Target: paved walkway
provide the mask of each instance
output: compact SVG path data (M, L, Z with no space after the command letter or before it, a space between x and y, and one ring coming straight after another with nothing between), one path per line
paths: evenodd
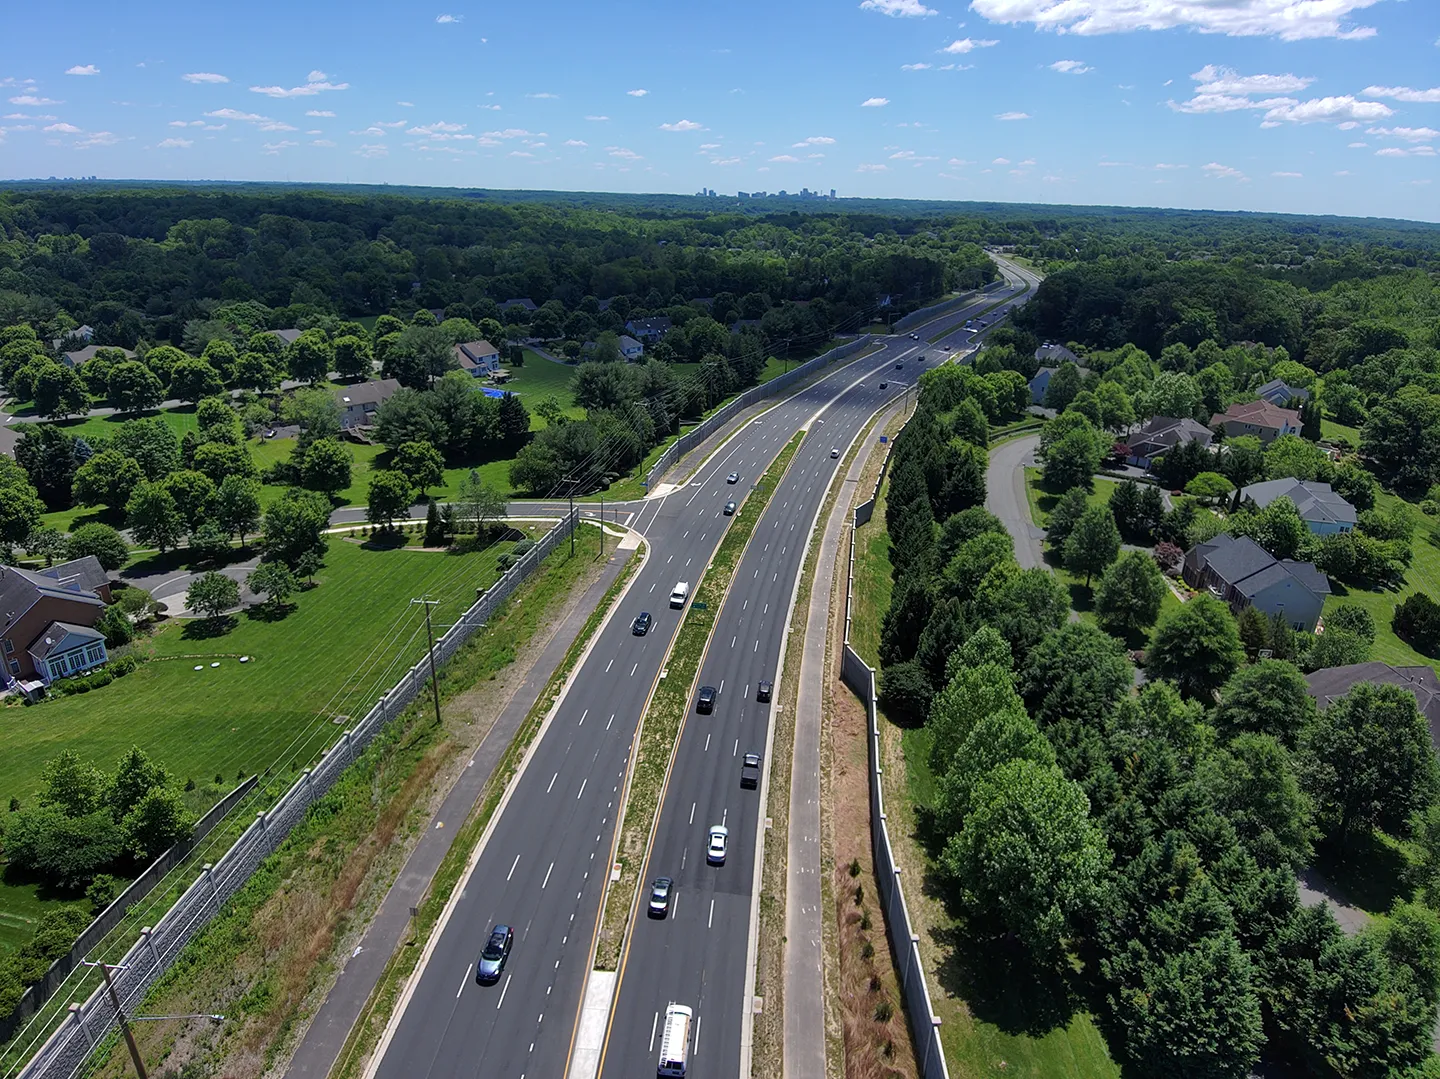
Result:
M522 683L482 741L414 849L305 1034L286 1072L286 1079L325 1079L396 949L410 932L409 908L420 903L462 823L466 820L504 753L591 614L632 556L633 544L613 552L598 579L571 605L528 669Z
M841 544L860 477L885 423L905 403L903 398L886 411L850 465L823 532L808 606L797 696L789 807L784 966L784 1073L787 1079L826 1079L825 1003L824 999L820 771L823 712L830 675L826 660L831 612L832 588Z

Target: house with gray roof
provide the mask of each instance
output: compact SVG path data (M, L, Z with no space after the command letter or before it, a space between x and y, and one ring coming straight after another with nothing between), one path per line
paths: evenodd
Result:
M109 660L103 634L94 629L109 600L109 582L94 555L36 572L12 566L0 566L0 673L0 685L35 693L58 678L78 674L103 664Z
M61 359L66 366L73 368L78 368L91 359L102 349L114 349L123 353L127 360L134 359L136 355L134 351L113 346L106 346L88 345L83 348L62 354Z
M628 335L620 335L618 342L619 351L624 359L629 362L637 362L643 358L644 349L642 343Z
M1257 435L1264 444L1284 435L1300 433L1302 425L1298 411L1278 407L1265 400L1231 404L1225 411L1214 415L1211 420L1211 428L1220 428L1227 437Z
M285 328L281 329L266 330L266 332L278 338L282 343L286 347L293 345L300 335L302 331L297 328Z
M1354 506L1333 490L1329 483L1284 478L1249 485L1241 490L1242 504L1249 502L1261 510L1282 497L1287 497L1295 504L1300 516L1314 534L1323 536L1349 532L1355 528L1358 517Z
M1029 382L1033 403L1042 405L1051 380L1060 368L1056 367L1041 367ZM1088 374L1088 370L1077 365L1077 370L1082 377Z
M477 378L492 374L500 369L500 356L499 349L485 339L457 344L454 351L460 369Z
M1259 398L1275 406L1286 407L1293 401L1304 402L1310 400L1311 394L1309 389L1289 385L1280 379L1274 379L1255 389Z
M1331 591L1327 577L1311 563L1276 559L1251 539L1222 533L1210 541L1199 544L1186 553L1182 568L1182 577L1193 588L1207 591L1230 606L1237 613L1247 607L1254 607L1268 616L1280 613L1287 624L1299 631L1313 631L1318 623L1325 600Z
M529 312L533 312L537 310L537 306L530 298L511 298L501 303L499 307L502 312L517 307Z
M1190 418L1154 417L1127 438L1126 443L1131 450L1126 463L1148 470L1154 461L1177 446L1191 441L1199 442L1202 447L1209 447L1213 439L1213 433L1209 428Z
M379 407L402 387L396 379L378 379L340 388L334 392L340 408L340 421L342 430L373 426Z
M1408 690L1415 696L1418 709L1426 719L1430 729L1433 746L1440 750L1440 680L1431 666L1395 667L1379 661L1320 669L1306 675L1308 691L1322 710L1348 694L1355 684L1363 683L1398 685Z
M653 343L659 340L673 328L673 322L668 316L657 316L653 317L634 319L626 322L625 328L628 333L636 338L649 343Z

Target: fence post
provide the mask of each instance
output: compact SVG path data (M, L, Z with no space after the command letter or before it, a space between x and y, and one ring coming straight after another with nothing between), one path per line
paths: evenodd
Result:
M160 966L160 959L153 938L153 927L148 925L141 929L140 934L142 942L146 945L151 957L157 968Z
M83 1021L83 1004L79 1003L71 1003L68 1007L69 1017L73 1020L75 1025L81 1030L85 1037L88 1045L93 1048L95 1040L86 1027Z

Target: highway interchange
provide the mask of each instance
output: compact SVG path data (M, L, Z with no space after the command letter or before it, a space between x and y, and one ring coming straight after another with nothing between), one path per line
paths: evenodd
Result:
M686 717L642 884L661 874L676 879L676 896L666 920L638 918L627 944L602 1061L604 1078L654 1073L656 1020L670 1000L693 1007L692 1075L739 1075L742 1027L746 1011L747 955L761 791L740 789L741 756L765 750L772 706L755 701L757 683L775 679L790 604L813 524L840 459L871 414L915 381L921 368L933 366L972 337L961 328L966 317L1014 291L1009 287L925 326L925 335L948 323L953 331L934 344L900 335L876 338L880 349L829 374L740 427L681 488L643 502L615 504L615 518L644 536L650 552L617 609L601 629L509 792L485 844L405 993L367 1074L387 1079L451 1076L560 1077L566 1074L612 852L632 742L683 614L666 602L675 581L697 582L729 523L722 505L750 487L798 429L809 431L755 528L720 612L698 683L721 689L713 715ZM516 937L508 965L495 986L476 985L475 961L495 922L512 924ZM723 867L705 864L706 831L721 822L729 828L729 850ZM632 636L629 624L642 609L655 618L647 636ZM741 474L738 486L725 483L731 471Z

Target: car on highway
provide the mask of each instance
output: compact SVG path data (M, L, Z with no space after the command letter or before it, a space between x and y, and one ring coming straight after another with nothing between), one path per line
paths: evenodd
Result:
M697 696L696 708L697 714L712 714L718 693L715 686L701 686Z
M736 484L739 480L739 476L738 472L731 472L727 477L726 484Z
M506 924L495 924L477 963L476 972L476 981L480 984L492 984L499 980L506 964L513 944L513 930Z
M757 701L763 703L767 703L771 701L773 686L771 682L767 681L762 681L758 683L757 692Z
M648 912L651 917L664 919L667 915L670 907L671 896L674 888L674 881L668 877L658 877L653 881L648 906Z
M919 340L918 333L912 333L908 336L913 340Z
M634 620L632 624L632 634L636 636L643 636L647 634L651 626L653 620L650 612L641 612Z
M709 830L709 840L707 850L707 861L710 865L719 866L725 863L727 850L728 836L728 829L722 825L712 825Z
M748 753L743 756L741 778L741 788L756 789L759 784L761 768L761 759L759 755L754 753Z
M723 509L724 516L731 516L736 512L737 504L734 500L727 502Z
M882 392L888 388L888 383L884 381L879 383L879 388Z
M946 344L942 346L943 350L947 352L951 351L952 345Z
M833 448L830 452L830 457L833 459L839 458L840 454L838 448Z
M897 370L903 369L903 361L897 361L894 366Z
M672 609L682 609L685 605L689 592L689 582L683 581L678 581L674 587L670 595L669 604Z

